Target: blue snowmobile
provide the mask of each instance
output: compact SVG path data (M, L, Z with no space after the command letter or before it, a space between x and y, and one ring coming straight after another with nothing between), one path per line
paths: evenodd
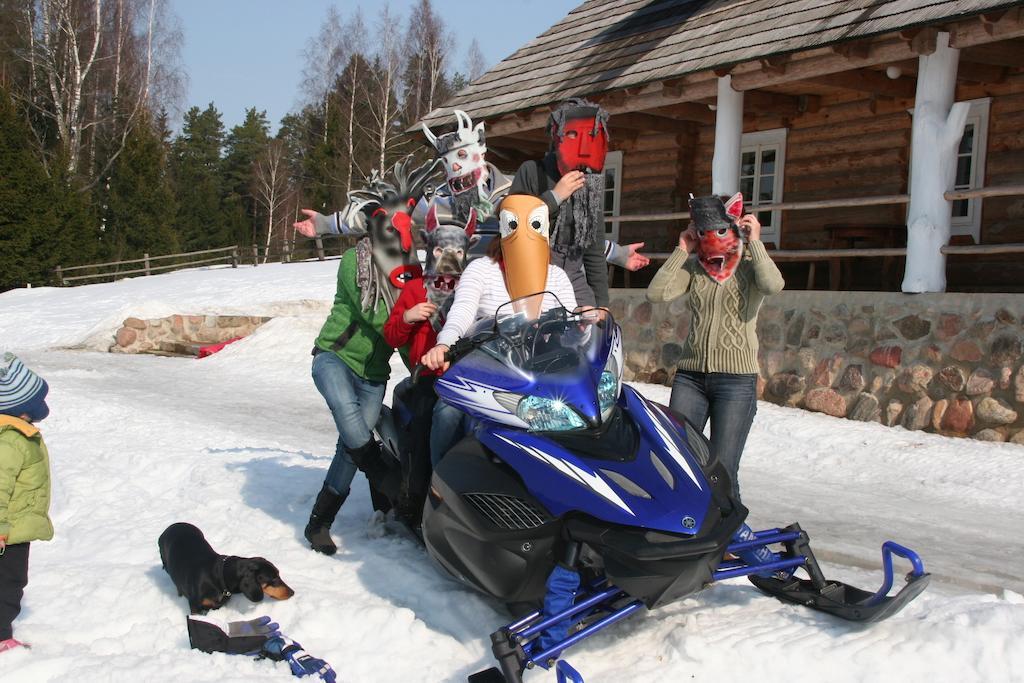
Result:
M730 495L730 476L710 451L708 440L685 417L649 400L622 382L623 354L621 330L609 314L573 313L560 306L537 315L540 294L502 306L493 318L480 321L450 351L451 368L434 384L438 397L476 419L476 429L447 453L430 478L419 529L428 554L454 578L526 614L490 635L498 666L470 677L470 682L521 682L525 669L553 667L566 648L645 607L650 610L692 594L716 581L745 575L766 594L854 621L878 621L895 613L924 590L930 579L916 553L889 541L882 547L886 581L873 593L825 578L799 525L753 532L743 523L749 511ZM411 413L398 396L377 429L385 452L399 460L408 459L412 441L423 436L408 429ZM893 553L911 561L913 568L902 588L891 597Z

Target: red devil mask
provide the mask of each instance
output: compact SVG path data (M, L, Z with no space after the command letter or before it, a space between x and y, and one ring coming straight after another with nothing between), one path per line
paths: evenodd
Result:
M601 172L604 166L608 144L607 135L603 127L598 125L595 117L570 119L565 121L563 135L557 136L555 149L558 168L561 174L574 170Z
M737 222L742 214L743 207L742 194L738 193L724 203L716 196L695 198L690 200L690 212L698 235L697 254L700 265L717 283L723 283L734 274L741 260L743 249L743 240Z

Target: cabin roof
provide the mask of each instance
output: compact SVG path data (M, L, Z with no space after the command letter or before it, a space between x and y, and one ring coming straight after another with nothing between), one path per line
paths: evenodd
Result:
M666 80L737 64L952 20L1021 4L1015 0L586 0L556 24L512 54L422 119L427 123L446 123L452 109L463 109L475 118L488 118L549 104L572 96L596 94Z

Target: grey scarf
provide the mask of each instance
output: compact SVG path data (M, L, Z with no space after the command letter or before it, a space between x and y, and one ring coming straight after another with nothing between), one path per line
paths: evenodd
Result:
M389 312L393 308L395 301L395 294L390 284L375 265L372 252L372 247L369 237L364 237L356 244L357 272L357 284L361 292L361 309L364 314L375 309L378 299L383 299Z
M570 252L578 256L592 243L596 234L604 235L604 198L605 180L604 173L586 173L583 187L572 194L561 206L557 215L552 236L552 244L564 244L570 246Z

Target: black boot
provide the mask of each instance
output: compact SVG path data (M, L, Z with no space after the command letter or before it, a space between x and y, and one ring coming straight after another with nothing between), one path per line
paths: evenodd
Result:
M316 499L308 522L304 531L304 536L310 543L313 550L328 555L334 555L337 548L330 535L330 528L340 508L347 496L335 493L324 484Z
M360 447L346 450L353 462L366 476L372 490L377 491L393 503L398 500L401 487L401 478L400 465L396 462L392 465L386 462L382 456L380 446L376 440L371 438L367 443Z

